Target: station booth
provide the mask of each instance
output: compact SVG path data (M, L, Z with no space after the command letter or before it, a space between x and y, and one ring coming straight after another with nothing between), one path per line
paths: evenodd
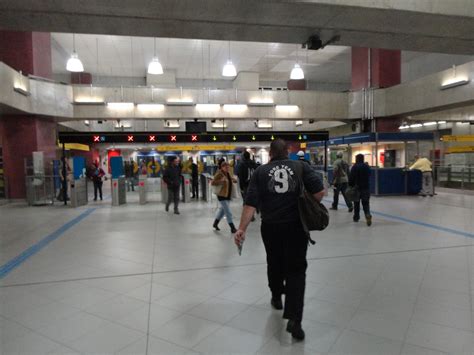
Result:
M406 132L408 133L365 133L333 138L329 139L326 148L323 142L314 142L308 143L311 156L317 161L322 161L324 152L327 154L328 164L328 180L332 181L333 172L332 164L336 159L337 153L342 152L344 158L350 165L354 164L356 155L363 154L366 162L371 166L371 194L376 195L411 195L418 194L422 186L422 177L420 171L407 169L415 160L416 154L432 159L435 153L434 134L429 132L417 133Z

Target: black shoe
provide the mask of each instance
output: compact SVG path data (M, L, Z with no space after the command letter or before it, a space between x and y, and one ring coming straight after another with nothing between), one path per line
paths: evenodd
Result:
M305 333L303 329L302 330L301 322L297 322L292 320L289 320L287 324L287 329L286 327L287 332L291 333L293 338L294 338L301 341L302 339L303 341L305 337Z
M213 228L217 231L220 231L220 228L218 226L219 220L216 219L213 224Z
M234 224L233 223L229 223L229 225L231 228L231 233L234 234L237 232L237 229L236 229Z
M372 216L366 216L366 220L367 226L371 226L372 224Z
M359 220L360 218L353 217L353 221L355 222L359 222Z
M348 212L351 213L353 212L353 207L349 207Z
M274 309L278 310L282 310L283 308L283 306L281 296L272 296L271 300L271 304Z
M97 198L94 198L93 201L97 201Z
M175 210L174 213L174 214L179 215L180 214L179 210Z
M337 207L332 207L334 206L330 207L330 210L334 210L337 211Z
M101 196L100 198L101 202L103 199Z
M165 211L168 212L169 211L169 207L167 204L165 207Z

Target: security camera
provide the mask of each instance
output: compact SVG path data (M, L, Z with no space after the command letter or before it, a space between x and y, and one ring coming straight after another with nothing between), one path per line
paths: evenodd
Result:
M321 38L317 35L313 35L309 37L305 43L303 43L302 47L307 49L310 50L317 50L322 49L326 46L330 44L334 43L340 40L340 35L336 35L332 37L327 41L326 42L322 42Z

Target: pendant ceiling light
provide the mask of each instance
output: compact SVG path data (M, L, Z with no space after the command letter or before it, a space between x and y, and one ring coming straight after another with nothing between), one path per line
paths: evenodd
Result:
M235 77L237 74L236 69L233 63L232 63L230 51L230 42L229 40L228 47L228 59L226 64L224 65L222 73L222 76L227 77Z
M156 75L160 75L163 74L163 69L161 63L160 63L156 54L156 38L154 38L154 56L151 62L149 63L148 68L148 74Z
M304 73L302 69L298 63L298 48L297 46L296 55L296 61L295 65L291 71L290 75L290 79L293 80L300 80L304 79Z
M75 34L73 34L73 52L70 58L68 59L66 69L71 72L82 72L85 70L84 69L83 65L76 52L75 45Z

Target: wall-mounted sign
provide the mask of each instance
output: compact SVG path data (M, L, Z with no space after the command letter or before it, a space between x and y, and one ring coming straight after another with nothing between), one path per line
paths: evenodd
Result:
M474 135L446 135L442 136L441 140L445 142L474 142Z

